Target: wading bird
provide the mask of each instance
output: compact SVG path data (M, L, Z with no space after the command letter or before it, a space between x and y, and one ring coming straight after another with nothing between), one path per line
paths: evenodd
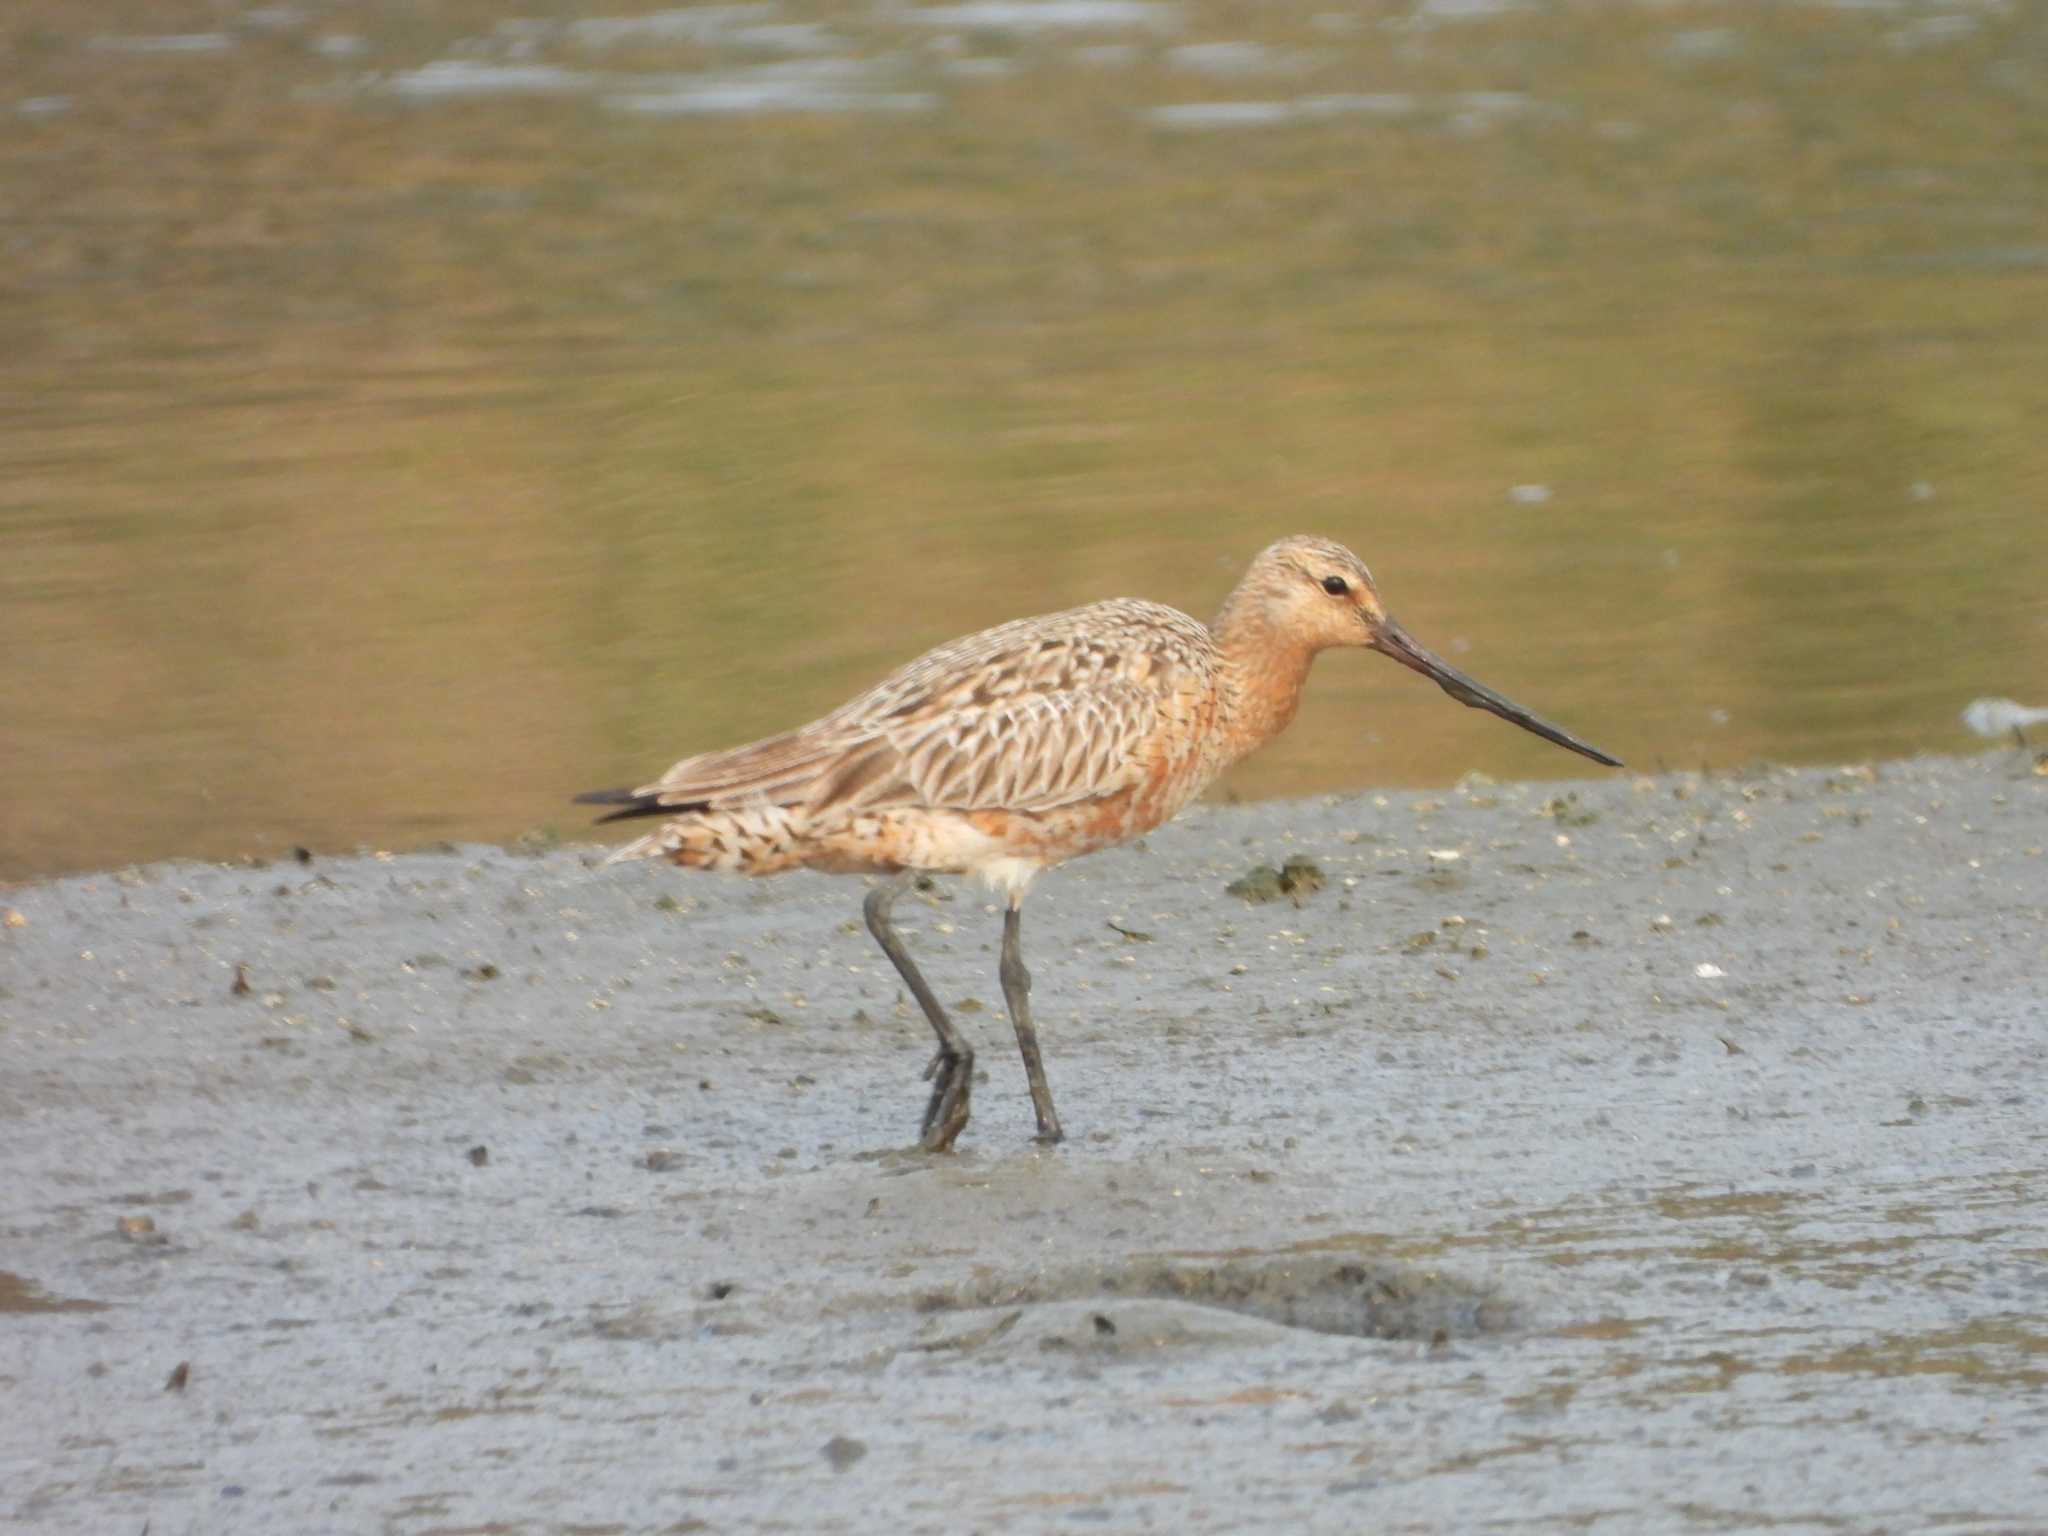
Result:
M2009 731L2020 748L2028 747L2025 728L2048 723L2048 708L2023 706L2007 698L1978 698L1962 712L1962 722L1978 736L1993 740Z
M865 897L865 922L923 1011L938 1039L920 1142L930 1152L949 1149L968 1120L975 1053L936 999L891 924L891 907L916 874L978 874L1006 899L998 974L1023 1060L1041 1142L1063 1136L1043 1068L1021 950L1020 903L1043 869L1143 834L1172 818L1225 768L1280 733L1292 719L1315 655L1335 647L1372 648L1433 680L1449 694L1606 766L1619 761L1468 678L1419 645L1386 612L1365 564L1343 546L1303 535L1279 541L1258 554L1209 626L1160 603L1123 598L1008 623L941 645L816 722L754 743L686 758L649 785L578 795L578 802L619 806L600 821L659 816L662 826L615 851L610 861L664 857L683 867L765 874L796 868L892 875Z

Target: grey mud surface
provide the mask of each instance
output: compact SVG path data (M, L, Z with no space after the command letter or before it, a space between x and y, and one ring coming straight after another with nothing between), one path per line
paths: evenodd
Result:
M2048 1531L2048 781L2012 750L1847 770L1459 789L1195 811L1149 840L1048 876L1025 908L1025 939L1066 1146L1039 1149L993 971L999 920L985 893L952 881L898 906L913 948L981 1051L975 1118L953 1157L910 1153L929 1033L858 923L860 880L797 876L752 885L649 866L595 870L593 848L330 858L258 869L173 864L0 892L0 1525L39 1532L1328 1531ZM1298 855L1326 876L1302 904L1246 905L1225 883Z

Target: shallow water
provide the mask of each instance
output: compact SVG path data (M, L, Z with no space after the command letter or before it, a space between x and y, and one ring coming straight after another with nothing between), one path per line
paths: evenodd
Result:
M1251 551L1286 531L1321 531L1358 547L1406 624L1476 675L1642 767L1854 758L1965 744L1957 712L1978 694L2048 695L2048 442L2046 20L2040 7L1422 6L1016 3L890 9L770 3L648 10L479 3L413 8L39 2L9 10L0 123L7 256L0 275L0 593L12 663L0 672L0 879L163 856L505 836L572 818L565 796L805 718L957 631L1123 592L1210 612ZM1372 659L1326 660L1294 732L1221 787L1242 797L1582 766Z

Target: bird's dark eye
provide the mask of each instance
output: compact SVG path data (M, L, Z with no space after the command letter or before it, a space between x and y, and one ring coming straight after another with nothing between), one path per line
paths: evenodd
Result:
M1347 594L1350 589L1346 580L1340 576L1332 575L1324 578L1321 583L1324 590L1331 595L1340 596Z

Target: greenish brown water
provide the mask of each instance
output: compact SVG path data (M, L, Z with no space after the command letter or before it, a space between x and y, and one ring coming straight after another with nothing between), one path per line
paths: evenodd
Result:
M1194 2L1091 27L936 25L914 13L788 4L664 32L588 26L628 12L546 5L41 3L0 23L0 598L10 657L0 676L0 878L149 858L485 836L578 822L565 797L809 717L930 643L999 619L1128 592L1209 612L1253 549L1294 530L1340 537L1371 560L1394 613L1472 673L1644 768L1859 758L1966 744L1956 713L1979 693L2048 700L2048 13L2041 8L1563 4L1445 23L1403 8ZM1327 658L1295 730L1223 786L1245 797L1584 767L1370 657ZM1188 107L1261 102L1214 128Z

